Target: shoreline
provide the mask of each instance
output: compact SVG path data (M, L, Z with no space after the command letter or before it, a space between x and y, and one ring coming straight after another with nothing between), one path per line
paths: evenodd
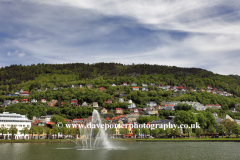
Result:
M240 138L231 138L233 139L227 138L211 138L193 139L187 139L183 138L185 139L112 139L109 141L117 141L140 142L240 142ZM0 140L0 143L73 143L74 139L72 140L64 139L39 139L41 140L35 139L37 140Z

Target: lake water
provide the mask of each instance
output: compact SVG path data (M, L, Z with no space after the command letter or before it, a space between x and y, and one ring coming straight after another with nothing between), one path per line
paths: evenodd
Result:
M239 142L128 142L116 141L112 143L117 147L111 150L106 149L88 150L83 150L78 147L75 143L14 143L0 143L0 159L3 160L12 160L10 159L23 160L31 159L38 160L52 160L56 159L63 160L72 160L76 159L85 160L152 160L158 159L167 160L187 159L196 160L203 160L207 159L212 160L224 160L228 159L232 160L236 160L240 159L240 154L239 150L240 144Z

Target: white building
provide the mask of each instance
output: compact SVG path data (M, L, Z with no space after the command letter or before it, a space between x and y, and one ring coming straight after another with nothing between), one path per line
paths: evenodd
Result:
M32 103L37 103L37 100L36 99L32 99L31 102Z
M132 103L128 105L128 109L135 108L136 108L136 107L135 103Z
M0 114L0 127L7 127L5 128L10 129L11 126L16 126L16 127L18 130L17 134L14 135L14 138L17 139L22 139L24 138L24 134L21 134L21 130L26 127L29 129L31 128L31 121L29 120L28 119L26 115L22 115L14 113L4 112ZM11 136L13 136L9 133L5 134L3 134L4 138L11 139ZM29 135L27 134L25 134L25 139L29 139Z
M155 101L154 101L150 101L146 103L146 107L148 107L152 108L158 105L157 104Z
M124 98L119 98L119 102L124 102Z

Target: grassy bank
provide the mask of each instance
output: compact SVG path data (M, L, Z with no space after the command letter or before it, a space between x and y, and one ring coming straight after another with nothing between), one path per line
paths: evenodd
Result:
M0 143L64 143L69 142L73 143L69 140L59 139L36 139L32 140L0 140Z

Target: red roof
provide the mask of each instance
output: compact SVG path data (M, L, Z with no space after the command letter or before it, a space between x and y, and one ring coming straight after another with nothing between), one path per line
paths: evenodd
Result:
M106 118L106 120L111 120L108 118Z
M122 110L122 108L116 108L116 110Z
M24 92L21 93L23 94L29 94L29 92L28 91L24 91Z
M50 124L51 125L56 123L53 122L49 122L46 124Z
M43 101L47 101L44 99L40 100Z
M71 119L65 119L65 121L71 121Z
M138 87L131 87L134 88L140 88Z
M28 101L28 99L22 99L22 101Z
M73 119L73 121L80 120L84 120L82 119Z

